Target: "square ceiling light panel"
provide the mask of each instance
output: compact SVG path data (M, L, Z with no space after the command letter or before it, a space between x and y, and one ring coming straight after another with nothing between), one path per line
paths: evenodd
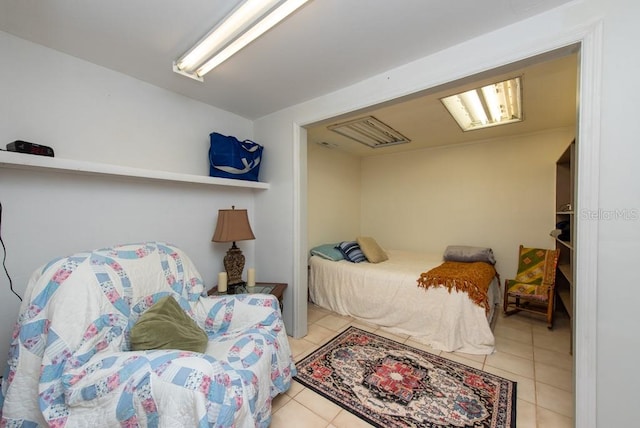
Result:
M411 141L399 132L372 116L368 116L361 118L329 126L328 129L372 148L377 148L406 143Z
M463 131L467 131L523 121L522 108L522 87L521 76L443 98L441 101L456 121Z

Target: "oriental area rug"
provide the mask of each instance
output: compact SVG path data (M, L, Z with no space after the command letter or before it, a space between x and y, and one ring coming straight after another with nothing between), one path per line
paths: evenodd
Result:
M401 427L483 427L500 428L515 427L516 383L511 381L359 329L351 327L296 364L298 372L295 378L298 382L318 393L374 426L382 428Z

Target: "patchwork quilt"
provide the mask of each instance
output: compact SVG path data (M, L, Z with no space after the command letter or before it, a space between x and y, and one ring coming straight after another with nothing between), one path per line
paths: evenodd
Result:
M277 299L270 295L207 296L200 276L190 260L181 250L168 244L152 242L107 248L57 259L37 270L30 279L13 334L7 366L3 376L0 394L0 426L105 427L266 427L270 424L272 398L288 389L296 369L291 354ZM169 349L163 350L130 351L129 335L138 318L150 307L165 296L172 296L207 335L209 339L205 353Z

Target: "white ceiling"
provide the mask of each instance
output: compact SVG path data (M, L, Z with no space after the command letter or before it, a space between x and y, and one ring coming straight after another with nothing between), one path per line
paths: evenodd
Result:
M395 100L388 105L374 106L369 109L311 125L307 130L307 139L310 144L320 144L325 147L342 150L357 156L370 156L447 145L482 141L575 126L577 115L577 80L578 74L577 49L574 45L569 47L499 69L489 71L480 76L470 76L463 81L453 82L439 88L434 88L422 94L415 94L403 100ZM521 75L522 88L523 121L500 126L463 132L441 102L439 98ZM409 143L384 147L372 148L329 130L327 126L333 124L372 115L410 139Z
M234 0L0 0L0 30L111 69L251 119L255 119L289 106L317 97L485 33L570 1L568 0L313 0L286 20L206 76L203 84L172 72L172 62L205 34L240 1Z

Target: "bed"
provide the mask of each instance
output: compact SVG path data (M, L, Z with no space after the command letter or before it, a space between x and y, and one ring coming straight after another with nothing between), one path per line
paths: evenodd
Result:
M391 332L409 335L415 340L439 350L451 352L455 351L473 354L491 354L494 350L494 337L490 326L497 305L500 301L499 280L496 275L491 281L487 293L487 308L483 307L472 301L467 293L442 286L419 288L417 281L422 274L443 264L443 253L431 254L397 250L384 250L388 259L378 263L362 262L355 263L345 259L333 260L313 254L309 260L309 296L311 301L319 306L364 322L379 325Z

